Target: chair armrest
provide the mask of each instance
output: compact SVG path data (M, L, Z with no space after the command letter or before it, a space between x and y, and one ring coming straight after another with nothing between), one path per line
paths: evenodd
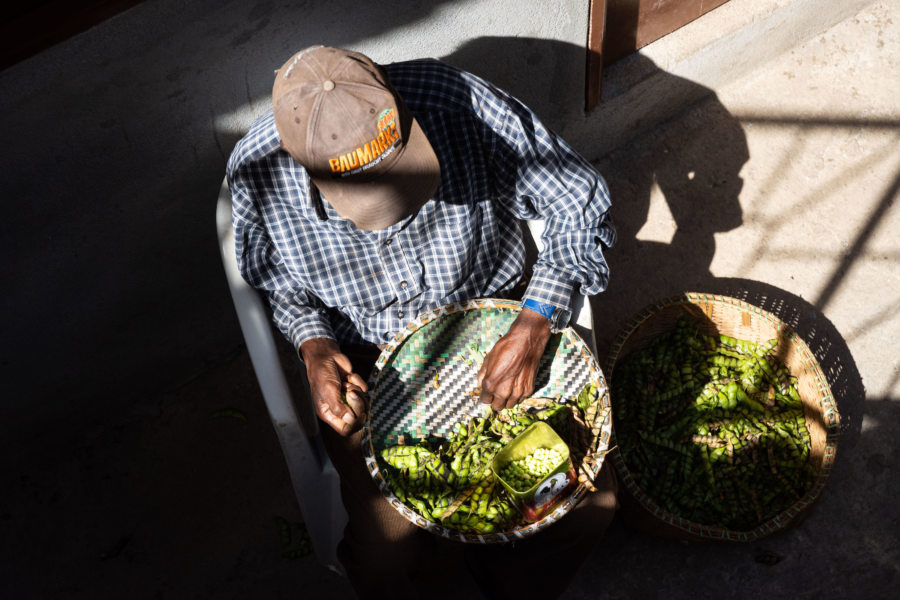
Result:
M240 274L235 255L231 195L227 183L223 181L218 200L216 214L220 251L227 281L251 360L269 415L279 439L298 501L319 560L334 571L342 572L336 556L336 547L342 533L347 517L340 500L340 478L327 454L319 432L317 419L313 419L314 434L309 435L301 420L279 356L268 311L260 293L249 285ZM309 390L304 373L299 390ZM303 395L298 401L310 404L309 395Z

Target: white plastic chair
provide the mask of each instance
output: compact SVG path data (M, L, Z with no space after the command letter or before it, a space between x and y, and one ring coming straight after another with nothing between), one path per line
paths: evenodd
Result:
M231 197L227 182L223 181L219 194L216 216L220 250L227 279L241 328L262 394L285 457L294 491L317 558L321 563L336 573L343 574L343 569L337 558L337 547L348 519L340 497L340 478L325 449L318 427L318 421L313 413L304 369L299 369L300 381L291 386L286 377L273 332L273 325L263 297L241 277L235 257ZM304 423L300 415L312 414L311 423Z
M289 386L275 341L273 325L262 295L246 283L240 274L235 257L232 221L232 201L227 181L223 181L219 195L216 216L220 250L227 279L242 331L260 387L287 463L293 487L318 560L333 571L343 574L343 569L337 558L337 545L342 538L347 519L340 497L340 478L325 450L319 430L318 420L313 413L304 369L300 369L298 385ZM593 318L590 303L577 293L574 301L572 325L594 352ZM540 235L544 227L544 221L527 221L526 234L530 234L531 240L526 239L528 259L532 264L541 245ZM300 414L311 415L311 423L304 424Z
M572 317L569 324L582 338L596 358L596 344L593 325L593 315L590 303L583 295L576 293L573 298ZM544 220L531 220L525 222L527 226L526 237L526 265L533 265L539 251L543 246L541 237L545 224ZM531 239L528 239L529 234Z

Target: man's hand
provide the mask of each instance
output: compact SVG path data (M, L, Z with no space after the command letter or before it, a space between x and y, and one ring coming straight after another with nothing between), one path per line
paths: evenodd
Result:
M343 354L335 341L327 338L313 338L301 344L300 351L306 365L313 403L317 416L343 436L348 436L363 425L366 417L366 408L364 395L368 390L367 384L359 374L353 372L353 367L348 357Z
M513 406L533 392L535 374L540 360L551 334L550 323L547 318L529 309L522 309L520 313L507 332L494 346L485 358L477 377L481 388L480 402L491 405L497 411Z

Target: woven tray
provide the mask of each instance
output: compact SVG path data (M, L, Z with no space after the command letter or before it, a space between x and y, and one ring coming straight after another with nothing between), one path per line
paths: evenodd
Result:
M625 517L636 528L675 539L704 540L751 541L767 536L801 520L822 492L834 463L839 429L839 415L827 381L817 361L805 342L777 317L755 306L731 297L698 293L688 293L661 301L641 311L621 332L610 350L606 371L612 382L617 360L644 346L660 334L671 329L682 316L690 316L700 323L704 334L720 334L760 343L773 339L780 340L774 352L798 380L799 393L803 402L804 415L811 440L810 461L817 471L815 483L803 497L779 514L748 531L737 531L695 523L668 512L655 503L638 485L612 440L611 459L624 489L620 499ZM623 401L613 396L612 402Z
M380 355L369 381L371 405L368 419L363 429L362 445L368 469L387 500L406 519L431 533L467 543L504 543L529 536L549 526L575 507L588 491L603 462L612 432L608 390L604 376L589 348L573 329L568 328L552 336L536 373L534 397L558 398L570 403L587 384L594 383L598 392L585 418L586 439L576 462L580 483L569 498L540 521L503 532L481 535L457 531L425 518L399 500L391 491L382 474L381 450L398 442L403 435L407 443L431 436L447 437L455 423L470 416L483 416L484 407L471 392L477 387L477 367L467 364L468 350L474 343L485 355L508 329L520 310L520 303L506 300L481 299L446 305L420 316L396 336Z

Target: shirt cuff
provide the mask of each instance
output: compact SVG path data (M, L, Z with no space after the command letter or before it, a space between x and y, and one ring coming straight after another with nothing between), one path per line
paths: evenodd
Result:
M562 278L550 267L535 267L523 299L532 299L545 304L550 304L558 308L571 312L572 308L572 299L576 283Z
M315 312L296 321L290 326L289 333L289 337L294 347L299 353L300 347L306 340L317 338L321 338L336 339L329 321L325 313Z
M556 332L568 326L572 312L572 296L576 285L572 282L565 282L556 277L552 277L552 269L536 269L523 296L523 301L532 300L543 305L549 305L555 307L554 315L549 319L551 323L551 330Z

